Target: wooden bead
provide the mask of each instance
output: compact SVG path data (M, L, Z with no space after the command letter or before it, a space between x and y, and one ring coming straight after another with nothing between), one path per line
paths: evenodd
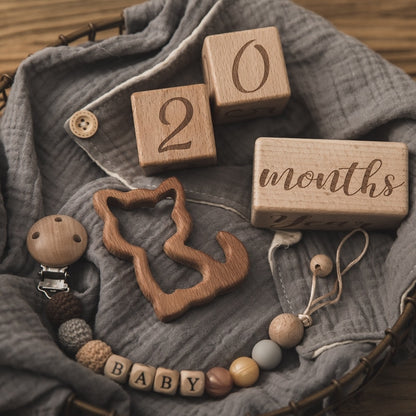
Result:
M156 371L153 388L155 392L164 394L169 395L175 395L178 388L180 375L178 371L159 367Z
M278 344L271 340L265 339L256 343L252 351L252 357L258 365L262 370L271 370L276 368L280 363L282 358L282 354L281 349Z
M65 215L51 215L43 218L35 223L30 229L27 236L27 246L30 253L34 259L44 266L53 267L62 267L70 265L79 259L85 251L88 240L86 230L77 220Z
M220 367L214 367L209 370L206 374L205 379L205 390L208 395L212 397L218 398L226 396L233 388L233 380L231 374L227 369Z
M192 85L156 90L136 92L131 96L139 160L140 165L146 175L151 175L160 171L193 166L211 165L216 163L216 149L207 90L204 84Z
M221 123L238 121L244 119L276 115L282 112L287 103L290 96L290 88L279 35L276 27L263 28L209 36L205 38L202 51L202 59L205 83L208 85L210 97L212 101L215 122Z
M105 364L104 371L104 375L113 380L123 385L127 380L131 366L132 366L132 362L128 359L119 355L113 354L108 358Z
M303 338L304 332L304 326L300 319L296 316L292 314L288 313L284 313L279 315L274 318L270 324L269 329L269 335L270 339L277 343L280 347L285 348L291 348L299 344Z
M58 327L63 323L71 319L78 318L82 318L82 306L81 301L70 292L59 292L52 297L47 303L45 309L46 314L51 323Z
M144 365L145 364L134 363L131 370L129 381L129 385L133 388L143 391L148 391L152 390L156 371L155 367Z
M76 355L76 360L81 364L97 373L101 373L103 371L105 364L107 360L112 354L112 348L102 341L98 340L92 340L87 343L82 347L79 350Z
M324 277L328 276L331 272L333 268L333 263L331 259L326 255L322 254L318 254L313 257L310 262L310 270L314 273L319 277Z
M199 397L203 395L205 387L205 374L201 371L196 371L182 370L180 373L180 393L182 396Z
M252 358L246 357L240 357L235 360L232 363L229 370L235 384L240 387L249 387L255 384L258 379L260 373L259 368L256 362Z

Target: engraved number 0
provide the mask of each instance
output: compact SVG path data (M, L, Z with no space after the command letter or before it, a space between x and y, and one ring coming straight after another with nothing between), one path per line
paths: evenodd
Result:
M166 145L169 141L189 124L193 116L193 107L190 101L183 97L174 97L165 102L161 108L159 114L159 118L162 123L166 125L170 124L166 117L166 110L169 104L174 101L180 101L185 107L185 116L181 123L161 142L158 148L158 152L160 153L171 150L184 149L189 149L191 146L191 141L176 144Z
M265 83L269 75L270 66L269 59L267 52L263 46L259 44L255 44L254 46L257 50L263 59L264 67L263 77L259 85L255 88L251 90L248 90L243 87L240 81L239 74L239 66L242 55L246 49L256 39L253 39L244 44L240 49L235 57L232 68L232 76L233 82L235 86L240 92L245 93L249 93L254 92L260 89Z

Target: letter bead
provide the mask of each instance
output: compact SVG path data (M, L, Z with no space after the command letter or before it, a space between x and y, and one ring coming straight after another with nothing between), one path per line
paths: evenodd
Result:
M257 363L261 370L271 370L276 368L280 363L282 358L282 354L281 349L278 344L273 341L268 339L264 339L256 343L252 351L252 357Z
M134 363L131 370L129 381L129 385L133 388L144 391L148 391L152 390L156 371L155 367L144 365L145 364Z
M113 380L123 385L127 380L131 366L132 366L132 362L128 359L119 355L113 354L108 359L105 365L104 370L104 375Z
M288 313L284 313L275 317L270 324L269 329L269 335L270 339L277 343L280 347L285 348L290 348L294 347L300 343L303 337L304 333L304 326L301 320L296 316L292 314Z
M194 371L182 370L180 373L180 395L185 396L198 397L203 395L205 387L205 376L204 372L200 371Z
M175 395L178 388L180 375L178 371L159 367L156 371L153 389L155 392L168 395Z
M328 276L331 272L333 268L333 263L331 259L327 256L323 254L319 254L314 256L311 260L310 265L310 270L314 273L319 277L324 277Z
M235 360L232 363L229 370L235 384L240 387L249 387L253 385L258 379L260 373L258 364L251 358L247 357L240 357Z
M214 367L209 370L206 374L205 381L205 390L208 395L215 398L220 398L225 396L232 390L234 383L230 372L226 368L220 367Z

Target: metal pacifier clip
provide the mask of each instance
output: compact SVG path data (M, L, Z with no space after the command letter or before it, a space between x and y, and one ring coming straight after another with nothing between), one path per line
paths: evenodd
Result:
M83 226L76 220L71 217L64 215L52 215L43 218L36 222L30 229L27 236L27 247L32 257L41 264L41 269L39 273L41 279L38 284L38 290L44 293L49 300L56 292L69 292L69 287L67 281L69 274L67 270L70 265L74 263L82 256L86 249L88 240L87 232Z

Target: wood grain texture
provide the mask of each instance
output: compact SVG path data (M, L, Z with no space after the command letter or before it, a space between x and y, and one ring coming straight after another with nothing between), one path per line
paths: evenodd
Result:
M136 92L131 97L138 153L139 163L146 175L151 175L157 172L179 168L211 165L216 163L216 148L208 96L205 84L197 84L170 88Z
M204 77L207 84L211 101L213 105L213 115L215 123L235 122L240 120L276 114L280 113L286 105L290 96L290 88L279 35L275 27L264 28L214 35L205 38L202 50L202 58Z
M84 227L76 220L71 217L64 215L53 215L42 218L32 226L28 232L26 241L28 249L33 258L43 266L52 267L63 267L71 265L75 262L82 256L86 249L88 241L87 233Z
M87 2L83 0L1 0L0 5L2 20L0 27L0 73L12 72L27 55L34 52L55 41L60 33L66 34L89 22L109 17L117 18L122 8L143 0L91 0ZM338 29L359 39L394 64L400 67L416 80L416 12L414 0L296 0L298 4L314 11L331 21ZM397 365L389 365L378 378L356 397L337 411L337 416L410 416L416 414L416 358ZM113 30L97 35L99 39L118 33Z
M225 263L214 260L208 255L185 244L191 232L192 226L192 220L185 206L185 194L182 186L178 180L172 177L164 181L155 190L137 189L127 192L123 192L111 189L98 191L94 194L93 201L95 210L104 221L103 238L104 245L113 255L133 262L137 282L143 294L152 304L158 319L164 322L177 318L193 306L201 305L210 301L218 294L228 291L236 286L244 279L248 272L249 263L247 251L241 242L231 234L223 231L218 232L216 238L225 253ZM122 236L120 232L117 219L109 207L115 206L128 210L140 207L154 207L157 203L166 198L171 198L175 201L171 216L177 228L176 233L163 243L163 249L167 256L178 263L196 270L202 275L202 280L192 287L185 289L177 289L172 293L165 293L160 287L152 275L145 250L141 247L130 244Z
M359 227L370 229L395 229L408 212L408 150L405 144L388 142L279 138L262 138L256 140L254 157L251 223L256 227L276 229L312 229L349 230Z

